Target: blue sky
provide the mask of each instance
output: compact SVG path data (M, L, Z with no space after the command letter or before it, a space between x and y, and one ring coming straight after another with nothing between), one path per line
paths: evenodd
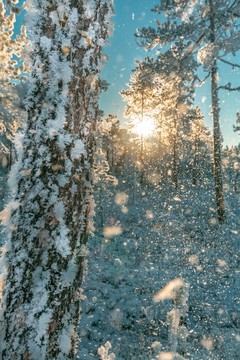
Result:
M127 88L126 83L128 83L132 72L136 65L134 60L143 58L148 55L151 56L151 54L138 47L135 41L134 34L137 28L150 25L154 26L158 15L151 12L151 9L158 1L140 0L115 0L115 18L114 16L115 29L113 35L109 40L110 44L104 51L109 56L109 60L102 72L102 77L106 79L110 84L108 91L102 95L100 104L102 109L106 114L110 113L118 115L119 119L123 122L123 115L125 103L123 102L119 93L122 90ZM221 91L220 95L221 117L221 125L225 144L232 145L238 144L240 140L240 136L233 132L233 125L235 122L236 112L240 110L240 96L239 92L229 93L225 91ZM196 100L202 110L206 120L206 124L211 127L210 104L210 84L208 82L197 91ZM236 85L240 85L236 80L240 79L239 72L235 72L226 66L221 66L219 73L220 80L230 81ZM235 60L239 60L239 55Z
M106 79L110 84L108 91L102 95L100 105L105 114L111 113L117 115L123 124L125 120L123 116L125 104L122 100L119 92L127 87L132 71L136 65L135 60L144 58L146 56L151 54L138 47L135 41L134 34L137 28L150 25L155 26L155 22L158 17L155 13L151 12L151 8L157 3L157 0L115 0L115 15L113 19L115 28L113 35L109 40L110 45L104 49L105 53L110 57L102 73L102 77ZM224 143L229 145L238 144L240 140L240 136L233 132L233 125L235 122L236 112L240 110L240 96L239 92L231 93L230 94L225 91L221 91L220 106L221 104L221 124L224 137ZM206 120L206 124L211 127L210 104L210 84L207 83L199 89L197 93L196 99L202 110ZM220 79L233 82L233 85L240 85L240 76L239 72L235 72L226 66L222 66L219 73ZM19 15L17 24L18 32L23 18L24 14ZM24 0L20 0L20 5L23 1ZM239 59L239 56L234 60Z

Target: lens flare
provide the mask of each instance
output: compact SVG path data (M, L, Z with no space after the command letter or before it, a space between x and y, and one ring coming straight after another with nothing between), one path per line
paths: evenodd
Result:
M146 137L151 136L156 128L155 123L155 122L152 118L148 117L144 117L144 118L136 121L133 127L132 131L141 137Z

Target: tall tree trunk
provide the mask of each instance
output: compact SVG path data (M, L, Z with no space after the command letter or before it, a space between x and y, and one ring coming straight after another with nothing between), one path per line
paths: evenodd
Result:
M197 184L197 165L198 167L197 163L198 151L199 151L198 147L197 143L198 145L198 141L197 134L194 138L194 151L193 168L193 173L192 171L193 175L192 183L195 187Z
M143 186L144 180L145 171L144 166L144 151L143 144L144 146L143 139L143 134L141 134L140 137L140 185ZM143 121L144 115L144 89L142 89L141 94L141 121Z
M172 181L176 190L178 189L178 171L179 173L178 161L177 156L179 155L177 154L178 148L178 130L177 119L177 115L175 112L174 117L174 125L173 144L173 164L172 177Z
M77 335L76 330L79 318L79 305L86 252L85 246L89 229L92 209L92 167L95 141L94 136L98 112L98 99L100 88L98 75L101 58L101 47L109 32L109 21L111 0L97 0L91 3L87 0L75 0L43 1L37 0L33 14L32 35L32 77L31 88L28 100L28 123L24 140L21 160L14 166L15 172L11 175L16 187L15 199L7 206L11 216L5 221L9 238L5 257L6 273L1 304L0 331L0 359L61 360L74 359L77 343Z
M211 88L212 104L213 138L213 142L214 174L215 188L217 211L218 219L220 223L224 223L225 218L224 211L224 199L223 192L222 173L221 150L221 142L220 119L219 99L218 92L218 72L217 59L215 58L212 65L211 74ZM215 22L214 9L212 0L209 0L210 12L210 17L211 43L215 45Z

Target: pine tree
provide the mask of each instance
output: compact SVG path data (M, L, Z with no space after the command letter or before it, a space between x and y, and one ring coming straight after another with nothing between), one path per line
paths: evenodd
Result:
M191 157L192 180L192 184L196 185L204 180L204 174L207 178L209 168L210 160L210 133L208 129L204 123L204 118L199 107L198 106L192 110L192 114L193 120L191 123L191 140L189 149L189 153Z
M234 128L234 132L240 132L240 114L239 111L236 115L236 125L234 125L233 130Z
M88 233L91 229L92 199L92 176L96 123L99 114L98 101L100 90L99 73L103 57L101 50L111 30L110 18L112 11L112 0L62 0L56 1L38 0L33 2L30 16L31 22L32 71L29 96L27 100L28 116L26 132L22 144L21 158L12 171L11 184L15 191L14 199L4 211L8 237L4 259L5 267L3 294L1 302L0 333L1 350L0 355L2 359L60 360L73 359L76 351L77 341L76 330L79 318L79 307Z
M240 169L240 144L237 146L232 146L230 149L227 145L223 150L223 168L225 177L225 181L229 189L234 191L237 192L239 191Z
M118 143L120 127L120 122L117 116L110 113L107 117L102 119L99 126L100 131L100 135L102 138L102 147L106 154L106 159L111 170L115 170L117 163L117 158L116 158Z
M146 62L139 62L131 77L130 82L128 85L128 90L121 91L122 99L127 102L124 115L128 120L128 128L132 133L132 137L138 148L138 160L136 163L140 172L140 184L143 185L145 174L145 154L143 134L141 132L135 130L139 125L144 127L144 123L151 121L157 113L157 107L159 106L158 93L158 85L155 79L155 73L152 65L145 58Z
M127 102L125 110L125 117L130 119L129 124L129 129L132 129L135 125L136 120L140 120L144 117L153 117L157 113L156 106L159 106L158 93L158 83L156 80L156 73L154 67L154 63L150 59L146 58L144 62L138 62L138 66L134 70L128 85L128 90L122 90L121 93L123 100Z
M184 58L198 51L198 59L203 65L211 79L212 116L213 122L213 142L214 176L218 219L220 223L224 222L224 206L221 157L221 142L220 119L219 96L218 73L218 60L222 61L231 65L224 57L229 54L235 53L240 49L239 40L239 28L240 6L239 1L233 0L216 0L196 1L184 0L180 1L174 0L170 1L166 0L161 0L159 5L155 6L153 11L161 15L161 19L157 23L157 29L150 27L141 29L137 34L140 43L147 48L151 48L164 45L168 47L182 39L185 46L184 50L180 57ZM221 87L230 91L234 90L230 84Z
M195 81L194 72L196 64L193 58L184 59L179 62L178 55L182 45L180 41L176 47L159 56L155 59L146 58L135 70L129 85L129 90L121 92L123 99L127 101L125 115L130 118L130 128L134 126L137 118L142 118L147 115L156 120L159 136L159 141L168 149L168 158L167 162L171 164L167 171L171 174L171 181L176 189L178 186L178 176L180 169L180 152L189 131L189 118L187 114L190 110L192 103L193 86ZM163 161L159 159L159 163Z

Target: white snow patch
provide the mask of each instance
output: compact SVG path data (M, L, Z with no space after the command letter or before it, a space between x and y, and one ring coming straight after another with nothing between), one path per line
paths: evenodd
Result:
M59 346L63 354L69 354L69 353L71 349L71 339L69 335L69 333L65 327L59 337Z
M17 209L19 208L20 203L17 201L12 201L10 202L9 202L0 214L0 220L2 221L2 225L7 226L10 220L12 212Z
M69 237L68 239L69 233L69 232L68 228L64 225L62 225L58 235L56 237L56 247L58 252L64 257L68 256L69 255L71 251L69 243Z
M84 144L82 140L78 139L77 141L76 139L74 146L71 151L71 159L74 160L78 158L82 155L85 155L86 153Z
M45 36L42 36L40 39L40 45L45 52L46 50L46 53L49 53L51 49L52 44L52 40L49 38Z
M41 345L41 338L44 337L48 330L49 324L51 320L52 316L52 312L49 308L47 311L41 314L38 320L38 328L37 335L35 339L38 345Z
M91 18L94 14L95 8L95 1L93 0L84 0L83 3L85 11L85 15L87 18Z
M62 281L62 283L63 287L68 286L72 283L76 276L77 271L77 267L75 261L73 260L71 261L70 261L66 270L66 271L63 272L61 277Z
M58 201L54 206L54 211L55 215L58 220L58 221L62 222L64 218L65 213L65 209L64 204L60 201Z

